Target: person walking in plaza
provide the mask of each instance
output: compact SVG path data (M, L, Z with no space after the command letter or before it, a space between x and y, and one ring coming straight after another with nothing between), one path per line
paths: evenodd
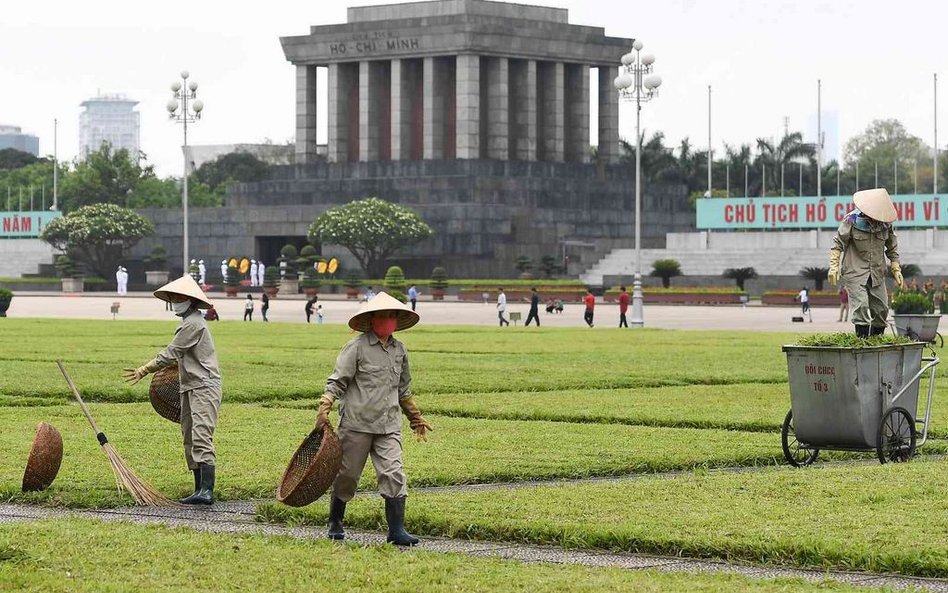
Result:
M416 305L418 296L418 292L415 285L413 283L408 290L408 297L411 304L411 308L414 312L416 309Z
M840 307L839 317L838 322L843 322L848 321L849 315L849 294L845 286L841 286L839 291Z
M841 281L848 292L852 307L850 318L854 325L856 334L861 337L883 334L886 328L888 313L888 298L885 282L885 260L889 259L889 268L895 280L895 285L904 290L904 283L898 250L898 239L892 223L897 219L897 213L886 188L857 191L852 197L856 208L846 214L840 224L830 252L828 279L831 285L836 285Z
M525 323L525 327L530 325L531 320L535 320L538 328L540 325L538 311L540 298L536 287L531 288L530 307L527 318Z
M318 324L322 324L324 319L323 310L322 304L318 304L316 311L317 321Z
M365 292L363 296L363 301L368 301L372 299L376 294L373 289L373 287L369 286Z
M496 307L498 312L499 326L509 326L509 321L505 317L506 306L507 300L503 288L499 288Z
M244 306L244 310L243 321L252 321L252 317L254 309L254 304L253 300L252 295L248 293Z
M216 455L213 439L222 397L221 377L214 343L206 321L200 310L205 309L212 310L213 305L190 275L186 275L156 290L153 296L172 303L175 315L182 319L171 343L152 360L137 369L124 368L123 378L132 386L146 376L172 364L177 364L179 377L181 410L180 423L183 439L185 460L194 477L194 493L180 500L184 504L198 504L209 505L214 502Z
M595 297L590 289L587 289L587 292L583 300L585 306L584 319L590 328L594 327L593 323L595 302Z
M270 299L269 295L265 292L261 293L261 298L262 304L261 309L262 319L264 322L268 322L267 314L269 309L269 303Z
M314 312L314 306L318 300L318 296L312 296L306 303L304 307L304 311L306 316L306 322L309 323L311 322L311 318Z
M628 328L627 317L627 313L630 302L630 296L625 286L620 286L619 303L619 310L620 314L619 327L623 327Z
M407 306L381 291L375 298L362 304L358 311L348 322L349 327L360 334L345 345L337 358L333 372L328 378L319 404L316 423L318 427L332 427L329 417L334 401L340 401L338 435L342 451L341 467L333 483L330 503L328 538L335 540L345 539L344 518L347 501L352 500L369 454L375 469L379 493L383 498L388 529L387 542L402 546L414 546L420 541L406 531L404 525L407 484L402 462L401 420L399 409L407 416L411 428L418 440L427 440L427 432L434 430L422 415L413 398L408 354L403 344L392 336L395 332L408 329L419 321L419 316Z
M812 314L810 310L808 288L803 287L795 298L795 300L799 300L801 304L802 314L804 316L809 316L809 320L812 324Z

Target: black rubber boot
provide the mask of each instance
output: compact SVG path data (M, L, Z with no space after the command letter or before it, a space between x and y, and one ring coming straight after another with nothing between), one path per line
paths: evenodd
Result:
M211 505L214 501L213 493L215 485L215 466L208 464L199 464L199 482L197 491L190 496L178 501L183 504L194 505Z
M192 470L194 479L194 493L197 493L200 489L200 471L201 470L197 469Z
M871 326L870 331L870 335L873 336L879 335L883 335L886 329L886 326Z
M345 537L343 520L347 503L333 496L330 503L328 538L332 540L343 540Z
M855 330L856 336L861 338L865 338L869 337L870 326L866 325L855 325Z
M419 544L419 539L411 535L405 530L404 525L405 505L406 497L397 497L395 498L385 498L385 510L388 527L388 531L387 542L402 546L413 546Z

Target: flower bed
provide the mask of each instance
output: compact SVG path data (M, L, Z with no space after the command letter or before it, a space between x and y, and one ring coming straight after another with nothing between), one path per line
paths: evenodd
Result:
M741 291L735 288L697 287L693 288L684 287L667 289L659 288L643 288L643 298L645 303L654 304L712 305L727 304L741 304L743 296L746 301L747 295L746 291ZM616 290L609 290L605 296L605 302L618 302L620 292ZM631 286L628 291L631 295Z
M790 291L776 290L765 292L762 296L762 304L767 305L792 306L801 304L795 299L800 291ZM841 304L839 294L835 291L811 291L809 294L809 302L811 306L818 306L837 307Z
M509 302L525 299L529 300L532 294L531 287L536 286L541 300L556 299L566 302L581 302L586 293L582 285L574 288L555 286L530 285L530 287L517 286L504 291ZM486 299L492 301L496 301L498 293L498 287L503 285L499 283L494 287L462 288L458 290L458 301L482 301Z

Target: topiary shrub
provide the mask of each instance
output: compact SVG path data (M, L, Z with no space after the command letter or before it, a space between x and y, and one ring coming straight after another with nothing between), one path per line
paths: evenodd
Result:
M894 314L901 315L924 314L933 313L934 306L927 296L919 293L903 292L892 298L892 309Z
M64 254L65 255L59 255L56 259L54 265L58 273L61 278L71 278L79 276L78 268L73 260L69 256Z
M405 304L407 301L407 297L404 292L406 283L404 274L402 270L399 266L390 266L386 272L384 280L384 286L387 293Z
M279 261L286 263L285 273L288 275L296 271L297 260L299 256L299 254L295 246L291 244L286 244L281 248Z
M146 271L165 271L165 267L167 259L166 251L163 245L156 245L151 251L150 257L145 258L145 267Z
M5 288L0 288L0 317L7 317L6 313L11 303L13 296L13 292Z
M515 262L515 266L519 273L520 278L527 279L531 278L530 270L533 270L533 260L527 256L519 256Z

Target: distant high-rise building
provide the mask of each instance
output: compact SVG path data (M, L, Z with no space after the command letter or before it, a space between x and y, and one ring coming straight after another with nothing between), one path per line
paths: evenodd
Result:
M32 154L35 156L39 156L39 141L38 137L28 134L22 133L21 127L0 125L0 149L11 148Z
M82 102L81 106L86 109L80 114L80 155L83 159L91 152L98 151L103 142L109 142L114 150L127 149L132 157L137 159L139 153L140 113L133 109L138 102L119 95L101 95Z

